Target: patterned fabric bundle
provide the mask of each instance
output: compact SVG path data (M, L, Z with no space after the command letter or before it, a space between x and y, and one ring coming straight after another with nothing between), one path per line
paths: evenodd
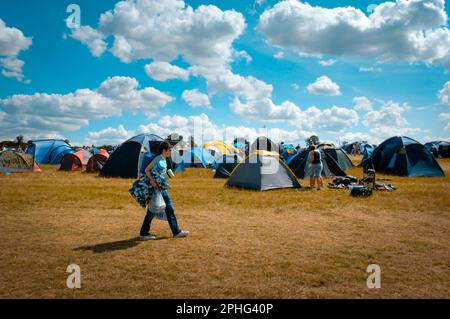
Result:
M146 208L151 202L154 191L155 191L148 178L145 174L143 177L135 181L129 191L131 195L138 203L141 207ZM152 176L158 186L159 190L166 190L170 188L170 186L164 178L159 175L152 173Z

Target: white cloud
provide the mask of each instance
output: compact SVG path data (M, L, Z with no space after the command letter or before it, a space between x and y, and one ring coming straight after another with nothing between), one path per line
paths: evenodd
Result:
M203 107L210 108L211 104L208 95L205 94L200 92L196 89L192 89L194 90L187 90L183 91L182 95L182 99L189 105L193 107Z
M165 81L173 79L179 79L187 81L189 77L189 71L179 67L171 64L167 62L155 62L146 65L145 68L146 73L153 79L159 81Z
M444 129L445 131L449 131L450 129L450 122L448 123L447 124Z
M23 70L24 62L17 58L21 51L26 51L32 45L32 38L24 36L23 32L17 28L7 27L3 20L0 18L0 58L0 64L2 68L2 74L6 77L13 77L22 82L29 83L29 81L24 80Z
M291 84L291 88L295 90L299 90L300 86L296 83L292 83L294 84Z
M341 140L351 141L358 140L365 140L371 143L378 144L382 142L386 139L393 136L405 135L414 138L419 134L427 132L420 128L407 127L408 123L403 114L412 108L406 103L400 103L392 101L384 102L379 100L382 104L378 109L374 110L371 103L372 110L366 113L363 120L363 123L366 128L365 132L347 132L341 135ZM357 105L359 99L362 104L366 104L365 97L358 97L353 100Z
M450 81L449 81L444 84L443 88L439 91L438 96L439 98L441 103L450 107Z
M398 0L394 2L385 2L372 7L373 11L367 15L362 11L351 6L334 8L330 9L291 0L280 2L262 14L257 28L267 39L270 44L279 48L292 50L302 55L317 56L327 55L338 56L354 56L374 58L380 62L394 61L423 62L427 64L440 65L450 70L450 32L447 26L447 17L444 0Z
M72 33L70 36L74 39L78 40L89 48L92 55L98 57L104 53L107 48L107 43L103 39L103 34L89 26L80 26L82 27L72 29Z
M137 59L152 59L158 61L171 61L177 59L180 55L190 64L212 68L224 66L232 59L233 50L231 45L234 40L241 35L246 26L243 15L233 10L222 11L218 7L211 5L201 5L195 9L187 5L181 0L142 0L138 1L130 0L117 2L113 10L103 13L100 17L97 30L103 37L103 41L109 37L113 37L113 45L110 49L112 54L127 63Z
M244 137L251 141L255 140L259 136L263 135L267 136L276 142L284 141L288 143L298 143L304 141L305 138L314 134L315 132L299 130L286 130L278 128L257 129L246 126L231 126L219 125L210 120L206 114L203 113L197 116L191 116L187 117L178 115L161 117L157 122L153 122L146 125L140 125L136 130L126 130L122 124L115 128L107 128L97 132L89 132L86 137L83 143L84 145L118 144L135 135L143 133L151 133L164 137L176 131L186 139L190 136L194 136L196 143L200 144L215 140L222 140L231 142L235 137Z
M389 126L382 126L378 127L369 129L365 132L348 132L340 136L341 141L348 141L350 142L355 141L359 141L363 140L368 142L372 144L380 144L385 140L393 136L408 136L414 138L418 134L424 132L419 128L397 128Z
M244 59L245 60L247 64L251 62L252 61L252 57L244 50L241 51L233 50L233 56L234 60Z
M408 124L408 121L403 117L403 113L409 110L411 108L405 103L401 104L393 101L388 101L381 106L378 110L373 110L367 113L366 114L363 121L364 125L371 127L387 127L398 128Z
M122 143L133 136L133 132L126 130L123 125L120 125L116 128L111 128L111 127L101 130L97 132L88 132L88 133L83 143L85 145L118 145Z
M318 63L323 66L325 66L325 67L334 65L336 62L336 60L334 59L330 59L326 60L320 60Z
M317 78L315 82L308 85L307 87L307 91L314 94L319 95L332 96L336 96L341 95L340 88L339 86L328 77L326 76L322 76L318 78Z
M372 67L361 67L359 68L359 72L366 73L377 73L382 72L382 68L378 67L370 66Z
M279 59L283 59L285 55L284 52L281 51L277 52L275 55L274 53L274 58Z
M353 108L354 110L358 111L362 111L367 112L372 111L372 102L367 98L363 96L359 97L355 97L353 100L353 101L355 104Z
M114 77L106 79L96 90L86 89L79 89L72 93L64 94L57 94L37 93L30 95L17 94L0 100L3 114L0 118L0 125L5 136L14 136L19 132L23 134L58 134L62 132L78 130L80 127L88 125L90 120L107 118L113 116L120 116L124 110L135 113L143 113L150 117L155 116L161 107L172 101L172 97L151 87L139 89L139 84L136 79L127 77Z
M440 114L439 115L439 119L443 121L445 121L450 120L450 113L442 113Z

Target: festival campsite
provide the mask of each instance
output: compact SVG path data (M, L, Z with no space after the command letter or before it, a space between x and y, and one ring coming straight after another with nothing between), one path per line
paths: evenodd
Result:
M1 291L2 297L87 297L206 298L240 297L244 298L363 297L399 297L446 296L447 286L437 284L447 277L449 213L450 160L436 156L418 141L402 136L389 138L367 155L365 146L359 154L328 142L317 143L317 149L323 158L326 187L319 191L309 189L308 164L310 153L306 147L299 149L262 136L242 145L220 142L204 145L176 142L167 164L176 174L169 182L179 221L188 226L192 233L188 239L175 241L164 222L154 222L155 241L143 243L135 233L144 212L128 191L134 181L144 174L144 169L157 154L157 146L165 138L152 134L142 134L124 141L110 153L95 148L81 149L59 140L32 141L26 151L5 151L0 154L0 179L4 187L0 197L4 238L0 245L4 258L1 265L8 290ZM84 265L84 289L69 291L64 287L65 265L76 262ZM368 290L364 287L367 263L390 264L383 272L383 290ZM375 170L373 194L367 197L352 197L350 189L364 187L367 171ZM44 268L55 269L59 275L49 275ZM431 282L435 286L431 292L428 288Z

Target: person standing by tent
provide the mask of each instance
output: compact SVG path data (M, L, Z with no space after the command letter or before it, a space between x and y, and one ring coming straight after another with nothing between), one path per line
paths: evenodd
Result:
M170 156L172 147L167 141L162 141L159 147L160 155L155 157L145 170L145 173L151 184L154 190L160 190L165 203L165 214L174 237L177 238L186 237L189 233L188 231L179 229L176 217L174 213L174 208L172 200L167 190L161 189L152 174L162 178L167 174L167 164L166 159ZM156 239L156 236L149 233L152 220L155 216L149 206L140 231L140 236L142 240L152 240Z
M314 188L316 180L318 185L317 189L320 190L323 186L322 172L323 168L322 160L320 151L316 150L316 148L313 144L309 146L310 154L309 152L310 174L310 189Z

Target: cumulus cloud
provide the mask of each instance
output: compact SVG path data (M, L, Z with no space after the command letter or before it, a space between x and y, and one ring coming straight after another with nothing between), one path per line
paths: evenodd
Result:
M409 105L406 103L401 104L397 102L389 101L382 105L379 109L368 112L365 116L363 122L365 126L372 127L401 127L408 124L408 121L403 117L403 113L410 109Z
M308 85L307 87L307 91L314 94L319 95L332 96L336 96L341 95L340 89L339 85L332 81L329 77L325 76L320 76L322 77L317 78L315 82Z
M277 52L275 55L274 53L274 58L279 59L283 59L285 55L284 52L281 51Z
M153 79L159 81L165 81L173 79L179 79L187 81L189 77L189 71L179 67L171 64L167 62L155 62L146 65L145 68L146 73Z
M40 133L55 134L66 131L73 131L89 124L89 120L100 119L121 115L124 110L135 113L143 113L150 117L155 116L161 107L172 101L172 97L151 87L139 89L139 84L135 78L117 76L107 79L96 89L79 89L72 93L62 94L34 93L30 95L18 94L0 100L0 105L3 114L0 118L0 124L3 134L13 136L18 132L25 134L36 134Z
M96 132L94 131L88 132L88 133L83 143L85 145L118 145L122 143L133 136L133 132L127 131L123 125L119 125L117 128L113 128L109 127L105 129Z
M208 95L205 94L200 92L196 89L192 89L194 90L187 90L183 91L182 95L182 99L189 105L193 107L203 107L210 108L211 106L210 100L208 96Z
M252 61L252 57L244 50L239 51L235 50L233 50L233 59L236 60L242 59L246 61L247 64L251 62Z
M450 32L447 26L447 17L444 0L398 0L394 2L385 2L371 7L372 11L368 14L356 8L349 6L329 9L294 0L280 2L262 14L257 28L266 38L271 45L284 49L290 49L302 55L315 56L329 55L334 56L355 56L367 58L374 58L380 62L395 61L420 62L432 65L440 65L450 70Z
M12 77L22 82L29 82L24 79L23 71L24 61L17 58L21 51L26 51L32 45L32 38L24 36L23 32L17 28L7 27L4 21L0 18L0 64L2 68L2 74L6 77Z
M444 84L443 88L439 91L438 96L439 98L441 103L450 107L450 81L449 81Z
M363 96L359 97L356 97L353 99L354 105L353 109L357 111L362 111L367 112L372 111L372 102L367 98Z
M108 128L95 132L89 132L84 141L84 145L118 144L135 135L143 133L149 133L156 134L163 137L175 132L185 137L194 136L196 143L201 144L216 140L222 140L231 142L235 137L244 137L251 141L255 140L259 136L263 135L267 136L276 142L284 141L288 143L298 143L304 140L305 138L314 134L315 132L299 130L286 130L278 128L257 129L246 126L232 126L219 125L213 122L206 114L202 114L188 117L177 115L161 117L158 121L140 126L133 130L126 130L122 124L115 128Z
M272 99L273 86L252 76L242 76L231 71L230 62L240 57L249 61L248 54L234 49L231 44L243 33L246 26L244 18L241 14L233 10L224 11L212 5L202 5L194 9L180 0L143 0L139 1L127 0L116 4L113 10L107 11L100 16L97 31L104 36L103 40L112 38L113 44L109 51L125 63L140 59L150 59L167 63L181 58L191 66L187 69L190 75L205 77L209 96L223 93L232 95L230 108L236 115L245 120L262 121L288 121L300 129L308 122L302 119L303 111L298 106L289 101L274 103ZM357 113L349 110L350 121L342 121L345 128L357 118ZM336 84L331 83L331 87L325 93L338 94L339 90ZM153 63L145 69L150 72Z
M319 62L318 63L323 66L325 66L325 67L334 65L336 62L336 60L334 59L329 59L327 60L319 60Z
M341 135L341 140L351 141L358 140L365 140L371 143L379 144L386 139L393 136L404 135L414 138L419 134L427 132L420 128L416 128L408 127L408 121L403 115L412 108L406 103L400 103L392 101L388 101L386 102L380 101L381 105L375 109L370 101L363 97L358 97L353 100L357 106L358 102L363 104L365 108L369 106L365 104L369 101L371 110L366 113L362 121L366 129L362 132L346 132Z
M103 34L89 26L80 26L82 27L72 29L72 32L70 36L74 39L78 40L82 43L88 47L92 55L98 57L104 53L107 48L107 43L103 39Z
M441 103L450 107L450 81L447 81L444 85L442 89L438 92L438 96ZM440 114L439 115L439 119L443 121L448 121L447 125L444 128L445 132L450 130L450 113L442 113Z
M143 0L137 1L131 0L117 2L114 8L100 15L97 32L103 36L102 41L112 36L113 44L109 51L115 56L127 63L136 59L152 59L158 61L173 61L180 55L191 64L212 67L222 66L228 63L232 58L232 42L245 30L245 23L243 15L233 10L223 11L212 5L201 5L195 9L187 5L181 0Z
M359 72L366 73L377 73L382 72L382 68L378 67L370 66L372 67L361 67L359 68Z
M348 141L350 142L355 141L359 141L363 140L373 144L380 144L385 140L393 136L402 136L400 135L408 136L414 138L418 134L423 133L423 130L419 128L397 128L389 126L380 126L382 127L371 128L364 132L347 132L341 135L340 138L343 141Z

